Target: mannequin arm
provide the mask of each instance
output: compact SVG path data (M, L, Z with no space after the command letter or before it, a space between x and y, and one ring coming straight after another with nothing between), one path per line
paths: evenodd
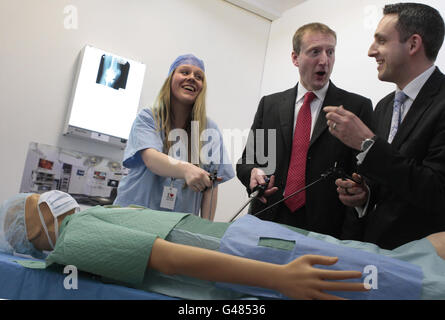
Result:
M362 273L355 271L336 271L314 268L313 264L324 265L331 265L337 263L337 258L309 255L303 256L285 265L278 265L230 255L215 251L173 243L157 238L154 243L149 261L148 267L166 274L172 275L177 274L189 276L209 281L226 282L252 286L257 286L278 291L289 297L296 299L340 299L337 297L323 292L324 290L335 291L367 291L363 283L332 282L326 280L340 280L360 278Z

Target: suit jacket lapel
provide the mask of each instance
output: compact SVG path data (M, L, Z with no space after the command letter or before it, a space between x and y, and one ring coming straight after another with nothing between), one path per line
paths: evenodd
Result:
M383 114L382 117L374 115L374 126L376 130L376 135L380 136L386 140L387 141L388 139L392 118L395 93L392 93L388 100L385 104L387 104L381 109L384 109L380 112Z
M433 103L434 97L437 93L439 87L441 87L436 84L441 81L442 75L438 70L437 67L435 71L422 88L412 105L405 118L400 125L392 144L397 148L404 142L416 126L419 121L424 113L431 105Z
M309 148L311 147L327 128L327 122L326 115L323 109L326 106L334 106L341 105L338 96L338 90L336 86L330 81L330 84L318 116L316 122L312 135Z
M286 94L279 103L279 114L282 137L286 150L285 149L286 154L290 154L292 149L294 118L295 106L297 90L297 86L296 86Z

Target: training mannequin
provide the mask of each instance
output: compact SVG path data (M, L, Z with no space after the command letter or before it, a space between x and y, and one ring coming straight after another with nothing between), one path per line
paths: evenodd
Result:
M56 225L54 214L50 208L58 207L51 203L39 201L44 194L22 194L11 203L5 203L0 212L4 231L11 229L14 223L12 217L18 213L20 201L25 210L23 216L27 240L37 252L53 250L47 258L47 263L72 264L82 270L137 287L154 271L164 275L182 275L208 281L227 282L266 288L278 291L288 297L298 299L335 299L335 296L324 291L367 291L364 283L336 282L331 280L357 279L362 276L361 271L333 271L313 267L313 265L334 265L338 259L333 257L305 255L289 263L280 265L238 257L207 249L172 242L175 232L188 229L193 223L208 239L210 235L216 239L223 235L229 224L211 222L189 215L171 212L163 212L142 208L113 208L95 207L75 214L76 209L69 195L57 192L73 205L65 205L66 213L59 210ZM443 258L444 234L437 234L428 239ZM118 261L123 256L125 262L137 260L131 268L123 267L118 264L114 267L97 257L102 253L112 262ZM229 293L227 298L240 298L243 294ZM12 247L20 241L6 237ZM63 199L58 202L63 209ZM214 289L220 293L223 289ZM192 297L201 298L197 295Z

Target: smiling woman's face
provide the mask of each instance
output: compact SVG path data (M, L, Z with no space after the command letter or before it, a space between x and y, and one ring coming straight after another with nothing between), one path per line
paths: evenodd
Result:
M193 105L197 97L201 91L203 86L204 76L204 72L200 68L193 65L189 65L185 64L178 67L174 72L171 83L171 88L172 100L186 105Z

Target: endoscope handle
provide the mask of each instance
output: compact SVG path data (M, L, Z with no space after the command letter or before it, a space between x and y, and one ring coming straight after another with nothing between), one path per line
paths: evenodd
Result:
M230 220L230 222L233 222L241 213L247 205L249 205L254 199L262 196L267 188L271 178L266 176L264 179L265 179L265 184L259 185L256 186L252 191L252 193L250 193L249 198Z
M210 173L210 179L212 182L217 180L217 171L216 169L211 172Z
M213 188L214 182L217 181L217 171L216 169L211 172L209 172L210 174L209 178L212 183L212 187L210 188ZM209 188L210 187L206 187L203 191L204 192L208 190Z
M362 182L357 181L351 176L347 174L343 168L339 167L335 167L333 168L332 169L333 173L339 178L343 180L349 179L350 180L358 184L362 184Z

